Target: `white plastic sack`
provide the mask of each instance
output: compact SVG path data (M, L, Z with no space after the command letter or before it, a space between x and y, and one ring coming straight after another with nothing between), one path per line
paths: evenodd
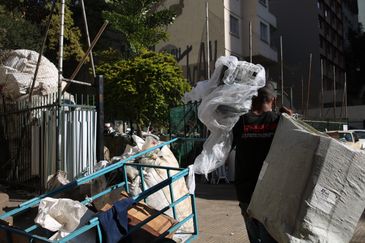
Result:
M167 146L162 147L157 159L153 160L154 159L144 160L143 163L148 164L169 167L173 167L178 168L179 166L178 162L171 151ZM146 201L148 205L158 210L160 210L167 206L171 203L170 191L168 187L166 187L148 197ZM146 189L154 186L168 178L166 170L162 169L153 169L147 169L144 176ZM192 213L191 202L187 199L180 203L175 207L176 212L177 220L181 221L182 220ZM189 192L183 177L172 184L173 189L175 198L176 199L180 198ZM184 232L193 232L193 225L191 219L179 229ZM171 209L167 211L166 210L166 214L173 217L172 211ZM171 171L171 176L177 173L176 171Z
M229 154L232 142L232 129L238 120L240 116L248 112L251 106L252 97L257 94L257 90L265 85L265 69L260 65L256 65L243 61L239 61L234 57L220 57L216 63L216 68L211 79L209 81L210 85L205 84L210 87L215 87L209 94L205 94L198 109L198 116L202 123L207 126L211 133L206 142L204 143L202 152L195 160L193 168L195 173L206 175L224 164ZM221 73L224 66L228 67L224 74Z
M105 190L107 186L107 182L105 176L106 175L102 175L92 180L91 185L91 195L95 195ZM103 161L99 161L95 166L94 168L94 172L98 171L110 165L110 164L108 161L104 160Z
M160 149L156 149L139 160L140 164L154 165L179 168L178 162L168 146L165 146ZM158 210L160 210L167 206L171 203L170 192L168 187L166 187L160 190L146 198L146 203L150 206ZM144 187L147 189L154 186L168 178L166 170L162 169L148 168L147 167L142 170L145 182ZM131 182L130 187L130 195L135 196L142 192L141 187L141 179L136 169L127 169L128 178ZM189 200L185 200L176 206L176 214L178 220L182 220L192 212L191 204ZM173 187L175 199L177 199L188 193L188 190L184 178L181 178L173 183ZM154 137L147 137L146 141L136 136L132 138L140 144L138 146L142 148L142 151L155 146L159 143ZM137 146L132 148L133 147L127 145L125 152L122 157L127 157L133 155L134 152L139 152ZM184 232L193 232L193 222L190 220L179 229ZM171 209L165 212L170 216L174 216ZM175 174L175 171L171 171L171 175Z
M59 171L55 174L51 175L48 176L47 181L47 191L52 191L59 187L63 186L71 182L67 179L67 173L63 171Z
M29 89L33 80L37 64L39 54L34 51L21 49L19 50L15 50L8 53L5 60L2 60L2 65L0 65L0 85L2 88L2 92L5 97L12 100L15 100L29 92ZM46 58L42 57L33 91L35 95L45 95L58 91L58 68Z
M42 227L47 229L51 231L59 231L54 235L52 236L52 240L57 240L62 238L66 236L70 233L74 231L78 228L86 224L95 214L84 205L79 202L67 198L57 199L47 197L40 201L38 210L38 214L34 221ZM84 234L71 242L95 242L96 237L95 232L91 231Z

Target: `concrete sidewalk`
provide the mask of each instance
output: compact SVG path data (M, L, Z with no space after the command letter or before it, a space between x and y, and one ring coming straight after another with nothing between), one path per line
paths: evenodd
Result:
M199 230L200 231L198 239L193 242L206 243L249 243L248 237L236 198L234 186L231 184L221 184L217 185L207 184L197 184L196 192L198 216ZM358 224L353 237L350 243L365 243L365 210Z
M199 236L195 242L210 243L249 243L249 242L243 220L235 193L234 188L232 184L221 184L217 185L207 184L197 184L196 192L198 216Z

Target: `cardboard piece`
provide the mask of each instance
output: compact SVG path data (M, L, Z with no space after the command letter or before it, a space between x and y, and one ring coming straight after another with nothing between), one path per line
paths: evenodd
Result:
M173 226L179 222L171 217L165 214L161 214L143 226L140 230L130 235L133 242L137 242L141 243L146 242L151 242ZM128 210L128 217L129 225L130 229L137 225L141 222L154 215L158 213L158 211L141 202L139 202ZM112 202L108 202L99 210L104 212L112 207ZM119 201L125 198L129 195L125 192L121 192ZM170 239L173 237L173 233L165 237Z
M270 150L260 174L248 211L251 216L259 220L276 240L283 243L290 242L302 243L307 242L327 242L336 243L349 242L365 207L365 153L359 150L352 149L300 122L283 115L280 121Z

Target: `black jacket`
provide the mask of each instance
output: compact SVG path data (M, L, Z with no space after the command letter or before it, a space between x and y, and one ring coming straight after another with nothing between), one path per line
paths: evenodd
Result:
M270 148L273 138L280 116L280 114L273 112L266 112L259 115L250 112L240 117L233 130L234 137L233 142L233 146L236 146L235 173L235 181L238 200L244 203L249 203L255 187L261 168Z

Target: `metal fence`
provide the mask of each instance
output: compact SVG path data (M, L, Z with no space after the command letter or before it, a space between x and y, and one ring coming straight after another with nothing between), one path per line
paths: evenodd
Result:
M57 120L57 94L52 94L45 96L34 96L29 104L27 99L14 102L10 102L0 97L0 154L0 177L7 182L38 186L40 182L41 188L45 188L45 184L48 176L56 172L56 154L57 136L56 132ZM95 97L87 95L65 95L62 97L61 114L61 122L60 126L62 141L62 147L60 152L62 156L61 165L60 169L66 172L69 180L92 172L96 161L96 126L97 118L95 104ZM28 183L31 181L35 183Z
M182 139L172 145L172 149L178 160L180 164L180 166L185 167L193 163L197 155L202 151L202 147L206 137L207 137L207 131L206 127L202 124L198 118L198 107L200 103L194 102L195 103L190 103L170 109L169 117L170 129L170 137L173 138L178 137Z
M326 120L328 121L310 120L302 120L317 130L322 132L336 130L343 130L343 125L345 125L349 123L346 121L332 121Z

